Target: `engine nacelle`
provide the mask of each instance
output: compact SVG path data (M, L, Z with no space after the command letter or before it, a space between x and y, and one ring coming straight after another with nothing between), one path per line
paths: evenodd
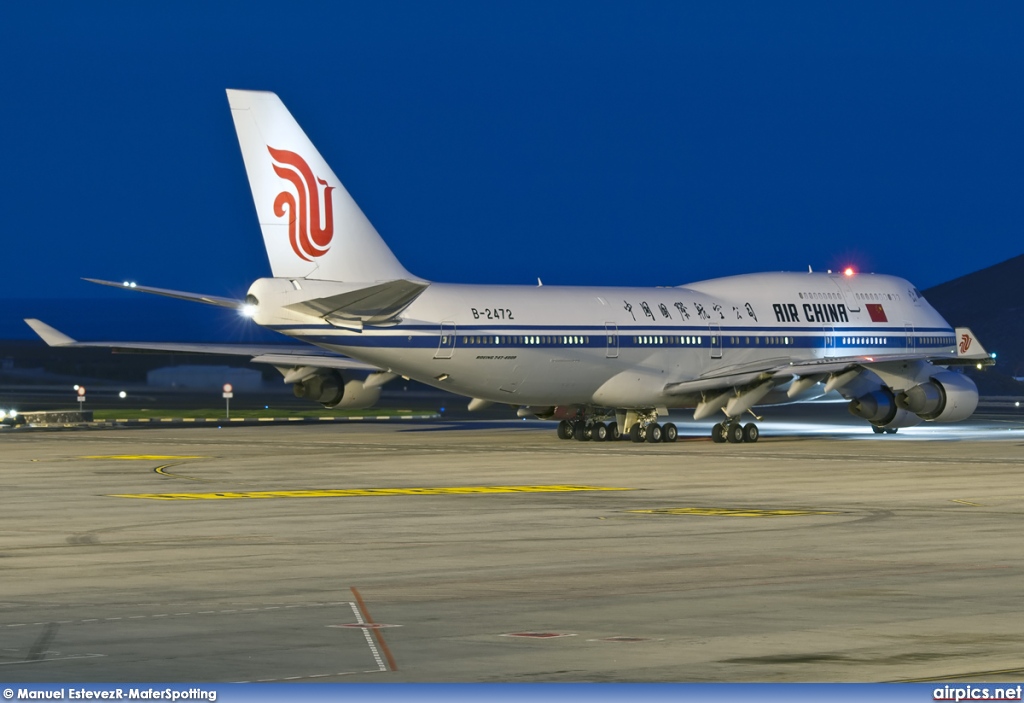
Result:
M329 408L340 408L361 409L370 408L378 402L381 391L380 385L365 389L363 380L353 379L346 381L336 370L321 370L315 374L293 385L293 391L296 397L303 398L319 403Z
M902 392L896 398L897 405L929 421L950 422L964 420L972 415L978 404L979 397L976 385L968 376L948 371L943 371L933 375L929 381Z
M293 385L294 396L323 404L326 407L334 407L343 399L345 389L344 380L338 372L333 370L323 370Z
M901 392L896 399L898 406L902 408L926 418L944 407L945 401L945 394L942 386L930 381Z
M922 423L922 417L903 409L898 409L889 421L884 423L873 423L875 426L889 429L913 427Z
M873 391L850 401L848 408L851 414L880 426L884 425L894 418L898 409L893 394L890 389L884 387L881 389Z
M866 420L877 427L888 428L914 427L922 421L921 417L898 406L893 392L887 386L862 396L850 402L848 407L851 414Z

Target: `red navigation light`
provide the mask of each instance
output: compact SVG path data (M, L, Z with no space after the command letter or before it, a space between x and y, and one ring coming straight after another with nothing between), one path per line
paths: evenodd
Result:
M849 277L854 275L854 269L851 267L847 267L843 272L845 276Z

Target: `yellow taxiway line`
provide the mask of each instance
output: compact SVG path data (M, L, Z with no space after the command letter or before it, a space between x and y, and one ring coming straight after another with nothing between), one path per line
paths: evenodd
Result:
M327 489L223 492L195 493L156 493L112 494L112 497L173 501L178 500L220 500L243 499L299 498L357 497L427 495L468 495L491 494L578 492L587 491L626 491L632 488L573 485L513 485L508 486L430 487L345 489Z
M186 460L205 458L201 456L151 455L94 455L90 456L82 456L81 459L104 460L126 460L149 461Z

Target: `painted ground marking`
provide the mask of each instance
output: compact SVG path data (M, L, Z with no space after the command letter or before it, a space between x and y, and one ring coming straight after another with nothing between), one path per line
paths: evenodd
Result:
M197 459L206 458L202 456L184 456L162 455L91 455L79 457L83 459L103 460L156 461Z
M713 508L689 507L687 508L668 508L637 510L631 510L626 512L638 514L669 515L723 516L728 517L781 517L827 515L835 515L840 513L832 511L823 511L788 509L778 510L735 508Z
M632 488L571 485L520 485L514 486L423 487L397 488L342 489L215 492L207 493L152 493L110 494L110 497L173 501L178 500L219 500L242 499L299 498L351 497L426 495L469 495L492 494L578 492L591 491L628 491Z
M371 631L380 646L380 649L386 658L391 671L397 671L397 664L386 642L380 629L372 629L364 628L363 632L379 665L382 670L386 670L383 664L380 660L376 649L372 644L371 635ZM359 624L375 624L367 609L360 593L355 587L349 588L356 600L356 604L350 604Z

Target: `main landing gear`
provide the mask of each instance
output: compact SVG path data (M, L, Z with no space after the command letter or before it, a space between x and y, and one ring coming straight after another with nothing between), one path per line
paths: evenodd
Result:
M678 427L672 423L658 424L657 413L649 410L630 411L618 412L616 420L605 422L611 415L598 415L599 420L582 412L575 417L560 421L557 430L558 439L584 441L614 441L627 439L635 443L645 443L676 442L678 438ZM712 440L716 443L756 443L760 437L759 427L753 423L743 424L734 418L728 418L723 422L715 424L711 432ZM629 427L628 432L621 432L619 421L624 421Z
M730 420L724 423L717 423L713 426L711 435L712 439L715 443L740 443L744 442L753 443L758 441L759 437L759 430L754 423L749 423L745 425L741 425L738 421Z
M559 439L574 439L578 441L615 441L627 438L636 443L645 442L651 443L666 442L675 442L678 437L678 429L672 422L661 425L655 422L649 422L645 424L640 422L635 423L627 435L622 434L617 422L613 421L608 423L584 419L563 420L558 424L557 433Z
M661 425L655 422L648 423L646 426L638 422L630 429L629 438L632 442L638 443L645 442L651 443L666 442L675 442L678 437L678 428L672 423L668 423Z

